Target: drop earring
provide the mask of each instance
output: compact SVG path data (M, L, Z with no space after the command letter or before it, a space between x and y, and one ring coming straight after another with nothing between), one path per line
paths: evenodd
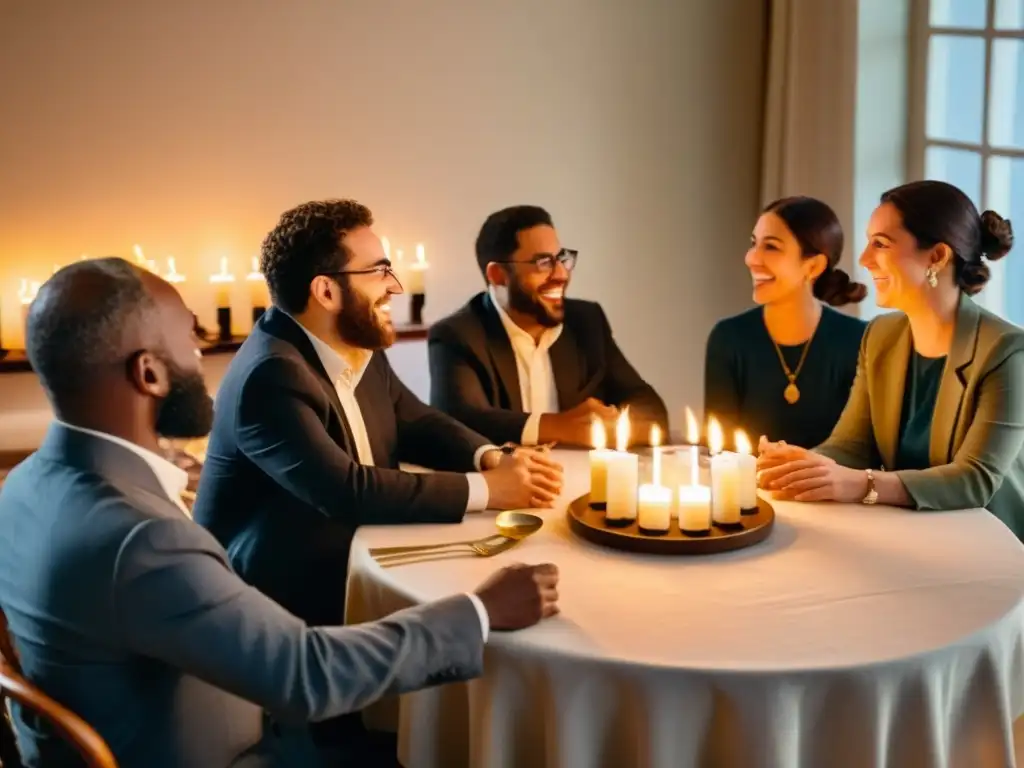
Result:
M925 276L928 283L931 288L937 287L938 283L937 271L934 266L929 266L926 271Z

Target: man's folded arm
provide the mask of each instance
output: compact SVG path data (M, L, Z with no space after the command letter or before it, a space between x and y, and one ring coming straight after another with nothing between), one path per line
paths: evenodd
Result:
M324 719L360 709L385 695L478 676L482 669L483 635L476 607L468 596L462 595L393 614L382 621L347 627L310 627L240 579L226 564L223 552L206 531L186 520L161 519L144 521L131 531L120 548L114 572L113 597L117 638L135 652L154 658L265 708L279 718L295 722Z
M239 449L265 473L291 494L328 516L354 524L380 524L414 522L459 522L464 515L469 497L469 485L465 475L450 472L414 473L362 465L339 447L327 433L322 412L325 408L303 380L305 373L295 361L276 357L264 360L252 371L242 387L235 415L235 427Z

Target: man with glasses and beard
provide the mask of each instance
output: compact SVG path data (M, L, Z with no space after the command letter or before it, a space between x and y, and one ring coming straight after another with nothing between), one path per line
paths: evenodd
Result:
M332 754L316 750L304 721L331 718L367 705L380 696L478 675L489 630L525 628L556 612L556 570L551 565L511 567L497 573L473 595L456 596L356 627L311 627L244 582L231 570L226 552L206 530L192 522L179 496L188 481L185 472L159 455L158 437L205 437L213 419L189 311L171 284L119 258L78 262L59 271L43 285L31 307L27 327L27 352L57 416L39 450L12 471L0 491L0 602L24 677L93 726L108 744L121 768L227 768L311 768L325 764L395 765L394 754ZM80 756L44 724L15 705L13 713L26 766L80 766Z
M564 297L578 258L577 251L563 248L549 213L537 206L514 206L488 216L476 240L477 262L487 284L487 291L474 296L467 305L429 329L431 403L497 443L590 445L594 419L609 423L628 405L635 443L645 442L651 424L658 424L667 435L667 411L661 398L641 377L618 348L604 313L599 304Z
M197 493L195 517L223 543L242 577L312 625L342 622L348 555L353 532L359 524L458 523L467 512L549 505L561 490L561 467L539 452L506 453L450 417L422 403L395 375L383 350L395 341L389 299L402 290L372 226L371 211L349 199L308 202L284 213L262 245L261 267L274 302L234 358L217 394L214 424ZM400 461L437 470L430 473L411 473L399 469Z

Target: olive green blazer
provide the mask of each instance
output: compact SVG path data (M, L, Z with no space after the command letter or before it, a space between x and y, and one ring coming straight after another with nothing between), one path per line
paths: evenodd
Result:
M966 294L961 296L953 340L943 371L931 427L929 450L931 468L901 471L895 465L906 375L912 344L909 321L903 313L884 314L870 323L862 342L856 376L847 405L830 438L815 450L848 467L895 469L918 510L947 510L986 507L1024 541L1024 330L979 307Z

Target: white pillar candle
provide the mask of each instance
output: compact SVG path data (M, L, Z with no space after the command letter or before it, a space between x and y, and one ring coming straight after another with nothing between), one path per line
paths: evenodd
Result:
M637 493L639 470L638 456L627 452L630 430L628 415L628 407L620 414L616 427L617 450L607 456L606 469L607 495L606 502L606 522L610 525L626 526L636 520L637 514Z
M711 461L711 490L712 518L716 524L733 525L740 523L741 511L739 501L739 475L735 454L721 452L724 440L720 424L712 417L709 421L708 433L709 447L712 454Z
M231 287L235 280L235 276L228 271L228 261L227 257L222 257L220 261L220 272L211 276L209 282L215 286L215 306L219 309L226 308L230 309L231 305Z
M672 501L672 493L670 488L664 486L652 484L644 484L639 487L637 519L639 528L642 532L655 534L666 533L669 529L671 517Z
M680 485L677 491L678 495L677 500L679 528L686 533L700 533L708 531L711 525L711 490L707 486L697 485Z
M607 439L606 429L602 421L595 416L592 421L591 432L591 443L593 448L589 453L591 481L590 500L590 506L603 509L607 500L607 468L609 456L615 453L606 447Z
M425 250L423 244L417 244L416 249L416 259L408 266L408 270L403 273L404 282L402 287L406 293L413 294L421 294L425 293L425 275L429 266L425 257Z
M736 450L735 458L737 466L738 480L738 502L742 511L749 513L757 510L758 506L757 485L757 464L756 459L752 454L751 444L743 430L736 430L734 438Z

